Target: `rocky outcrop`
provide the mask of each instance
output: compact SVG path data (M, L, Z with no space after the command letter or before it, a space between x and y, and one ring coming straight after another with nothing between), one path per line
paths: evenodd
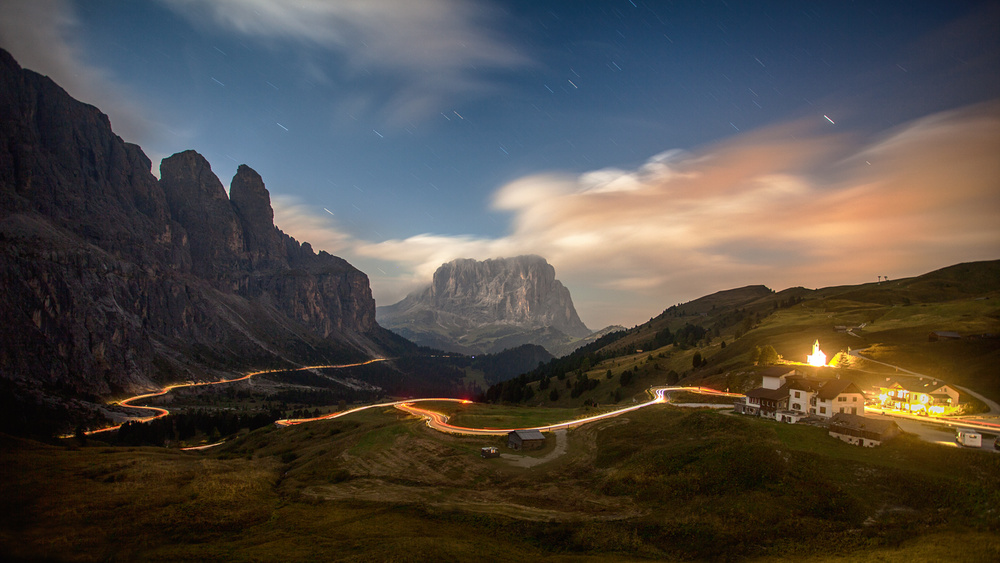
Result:
M464 353L494 352L528 343L541 345L549 349L563 349L566 344L590 334L575 310L568 290L555 277L554 268L541 257L530 255L486 260L459 259L442 265L434 274L432 284L426 288L412 293L397 304L378 308L378 319L381 324L420 344Z
M385 352L387 346L408 346L375 323L375 304L365 275L345 261L292 239L274 226L269 195L259 174L241 165L231 185L231 199L204 157L190 150L163 160L160 181L151 172L151 163L139 147L124 142L112 132L108 118L96 108L76 101L49 79L19 67L7 53L0 51L0 292L0 379L16 387L49 396L105 397L143 390L170 381L210 378L251 368L345 362Z
M287 253L282 234L274 225L273 220L274 215L269 194L260 175L246 165L240 165L230 185L230 199L235 213L239 217L243 232L244 247L252 268L256 270L267 270L287 266Z
M189 150L162 160L160 167L161 178L159 183L169 207L170 217L184 229L188 248L191 258L191 272L201 278L215 282L223 282L249 266L240 222L221 182L215 175L206 159L195 151Z

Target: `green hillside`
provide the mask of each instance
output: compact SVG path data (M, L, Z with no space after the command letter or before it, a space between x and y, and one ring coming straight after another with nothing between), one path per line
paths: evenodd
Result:
M295 427L260 429L215 451L187 453L156 448L111 448L99 445L58 447L2 437L5 463L0 488L0 553L7 559L142 560L260 561L371 560L722 560L891 561L936 560L990 561L1000 555L1000 542L994 532L1000 524L1000 456L927 444L905 437L879 449L861 449L830 438L820 429L659 405L568 432L566 453L530 469L478 456L480 446L501 445L502 439L442 435L394 408ZM494 407L496 417L521 418L518 409ZM553 452L551 444L534 457Z
M804 362L816 339L831 360L840 351L867 349L867 354L874 359L965 387L1000 402L1000 302L1000 260L957 265L913 278L876 283L811 290L796 287L776 293L760 285L721 292L670 307L645 324L621 332L531 372L521 379L502 384L485 395L488 399L564 406L625 401L652 385L680 383L746 390L759 384L754 358L758 350L770 346L785 360ZM854 361L848 374L865 383L896 372L870 362ZM929 334L935 331L958 332L961 340L929 342ZM581 373L590 381L580 385ZM525 389L519 393L514 387L520 384ZM695 355L703 360L695 366ZM854 329L837 331L836 326ZM574 394L574 388L588 387Z

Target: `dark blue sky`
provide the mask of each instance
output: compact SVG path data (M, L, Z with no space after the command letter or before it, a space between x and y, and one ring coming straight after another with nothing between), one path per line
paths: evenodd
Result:
M919 237L898 236L878 250L886 258L846 270L819 268L847 231L873 233L868 214L777 241L756 231L748 216L764 201L802 208L804 197L870 207L862 198L886 195L872 187L902 181L910 153L894 156L879 173L854 166L879 150L933 150L933 143L950 142L949 129L933 129L934 140L884 144L944 119L991 124L999 91L997 10L988 2L734 2L586 1L476 2L451 0L361 1L169 0L5 1L0 41L23 65L51 75L73 94L107 112L118 134L141 145L154 161L189 148L204 154L226 186L241 162L260 172L275 202L278 227L350 260L370 274L379 304L393 303L448 258L534 253L547 257L574 294L585 323L638 322L675 302L736 285L765 282L777 287L866 281L877 274L912 275L962 259L996 258L999 243L995 229L924 251ZM986 159L957 162L942 175L997 180ZM987 211L983 224L997 218L996 200L977 186L963 205ZM800 214L773 217L774 225L813 220ZM942 215L932 228L952 230L954 222ZM996 141L986 124L985 145ZM895 271L867 271L879 263Z

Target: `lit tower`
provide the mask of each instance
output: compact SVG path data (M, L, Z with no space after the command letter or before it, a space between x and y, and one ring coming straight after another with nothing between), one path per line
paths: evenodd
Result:
M818 339L813 344L812 354L807 356L807 364L814 366L826 366L826 354L820 349Z

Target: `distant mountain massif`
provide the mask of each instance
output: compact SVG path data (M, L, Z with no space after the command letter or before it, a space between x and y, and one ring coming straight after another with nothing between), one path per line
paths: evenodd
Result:
M344 363L416 350L415 346L376 324L375 307L367 276L344 260L298 242L274 226L269 194L259 174L245 165L239 167L228 194L204 157L190 150L163 160L157 180L143 151L113 134L108 117L96 108L77 101L48 78L20 67L8 53L0 51L0 383L5 390L44 402L55 396L97 400L157 387L165 382L210 379L252 368Z
M461 259L444 264L435 272L430 286L412 293L398 303L377 308L377 319L382 325L419 344L454 352L469 354L492 353L530 343L540 345L556 356L570 352L593 333L580 319L573 305L569 290L556 279L554 268L538 255L483 260Z

